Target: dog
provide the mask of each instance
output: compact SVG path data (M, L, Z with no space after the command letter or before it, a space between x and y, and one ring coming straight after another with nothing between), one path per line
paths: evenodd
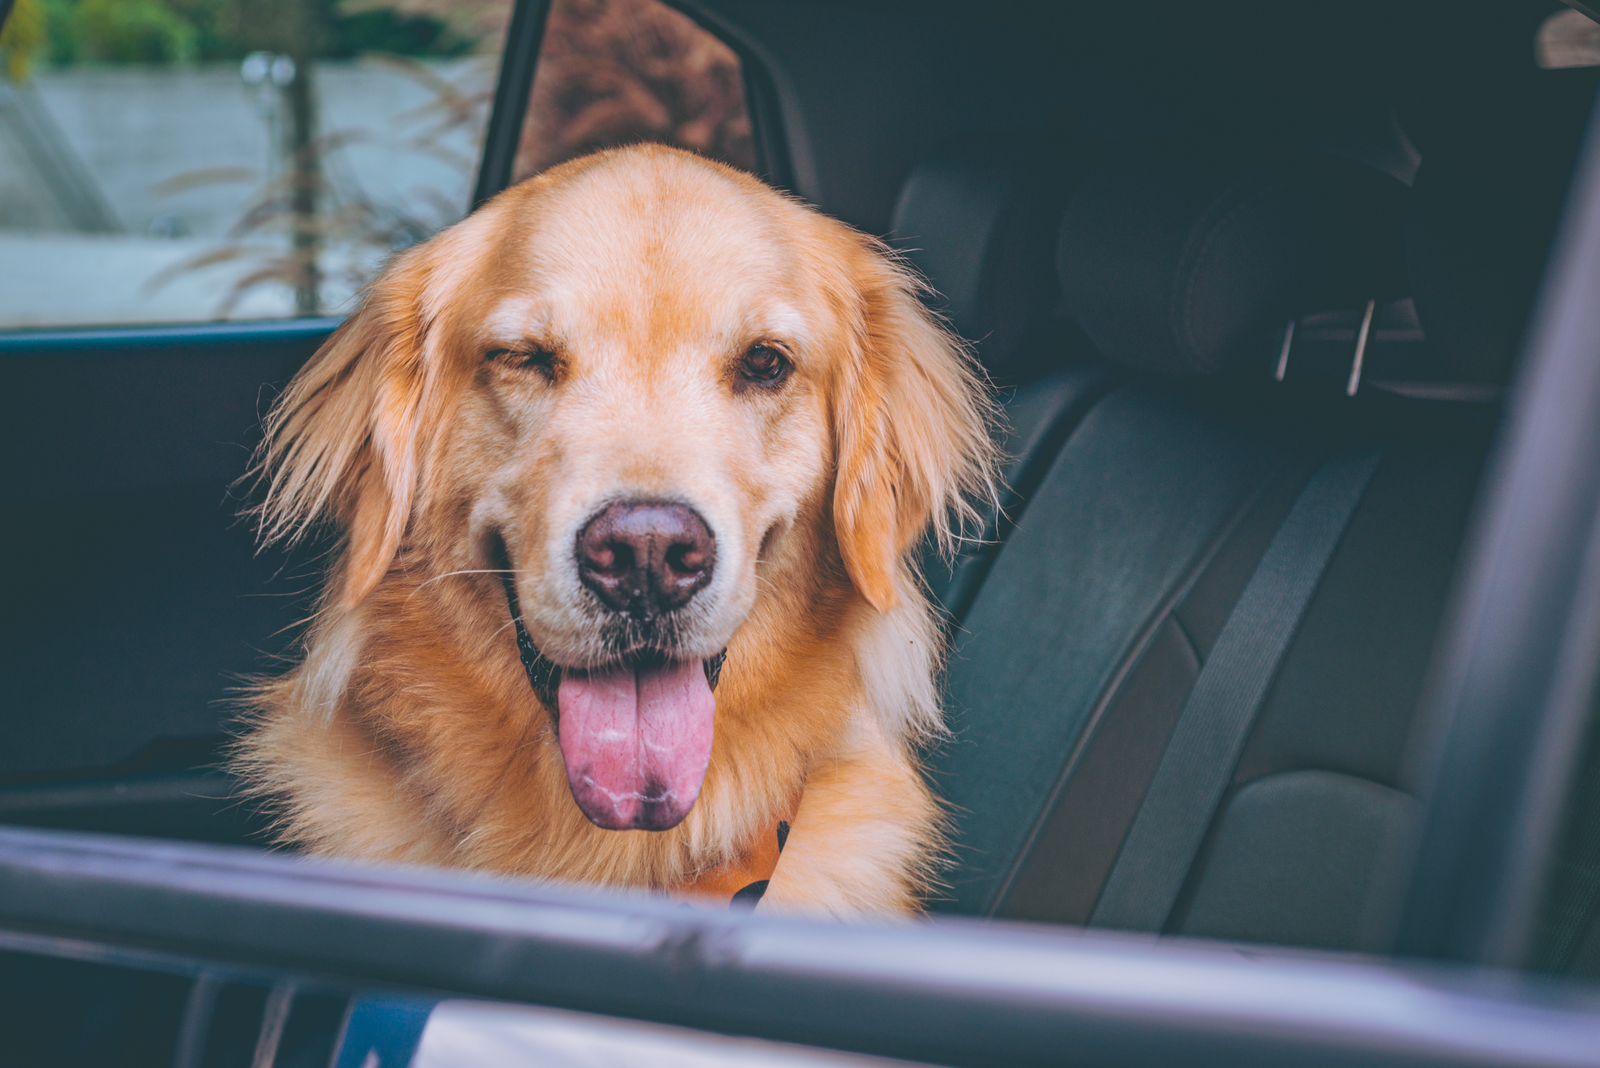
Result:
M936 686L941 630L913 563L929 534L949 549L993 502L996 464L990 388L962 343L925 304L925 285L882 244L739 171L676 149L646 144L587 155L509 188L462 222L396 257L354 313L288 385L264 423L259 518L264 542L291 542L330 522L341 537L298 667L258 687L232 763L252 794L271 799L279 840L315 853L495 871L545 879L676 892L732 886L752 864L767 867L760 907L841 916L914 914L936 878L943 850L941 807L924 781L917 754L943 731ZM791 829L774 867L780 823Z

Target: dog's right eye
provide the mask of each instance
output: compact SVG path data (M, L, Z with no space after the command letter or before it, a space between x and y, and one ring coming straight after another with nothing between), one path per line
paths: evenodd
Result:
M756 344L745 353L740 362L739 370L742 380L759 386L772 387L779 385L787 378L793 366L785 354L771 344Z
M486 355L486 361L513 370L528 370L535 371L550 379L554 379L556 367L556 356L551 350L534 346L525 348L503 348L490 350Z

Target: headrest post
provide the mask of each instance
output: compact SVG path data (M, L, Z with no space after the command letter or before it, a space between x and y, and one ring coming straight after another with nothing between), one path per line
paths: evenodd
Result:
M1283 382L1285 379L1296 326L1296 319L1290 319L1285 326L1280 350L1273 378L1278 382Z
M1322 325L1308 317L1335 308L1358 309L1367 296L1391 297L1404 291L1405 262L1401 238L1408 189L1397 180L1354 160L1289 150L1183 145L1128 146L1081 177L1067 202L1056 251L1062 310L1102 356L1138 371L1182 377L1218 375L1232 365L1259 376L1263 372L1261 344L1280 331L1277 379L1286 377L1290 357L1305 363L1308 345L1321 341Z
M1365 306L1356 341L1352 364L1346 390L1347 396L1354 397L1357 393L1360 385L1363 366L1377 304L1376 298L1369 298Z

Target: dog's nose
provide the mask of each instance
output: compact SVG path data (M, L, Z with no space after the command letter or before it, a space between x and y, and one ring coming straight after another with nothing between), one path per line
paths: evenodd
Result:
M686 505L662 502L621 501L612 503L590 518L578 535L576 548L579 577L609 608L643 617L685 606L711 580L716 556L714 537L703 518Z

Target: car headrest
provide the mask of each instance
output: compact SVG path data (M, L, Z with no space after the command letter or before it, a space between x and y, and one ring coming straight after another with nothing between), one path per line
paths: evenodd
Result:
M1516 359L1552 241L1597 82L1587 71L1585 77L1555 76L1526 88L1515 102L1499 97L1494 108L1477 112L1478 122L1431 131L1415 181L1406 232L1406 249L1417 314L1429 346L1465 381L1504 383Z
M1058 292L1054 264L1055 236L1071 183L1062 179L1066 167L1050 148L1029 149L968 141L951 147L915 166L904 185L893 216L893 242L934 287L940 307L960 335L974 343L978 355L990 373L1000 380L1013 380L1054 365L1061 356L1049 339L1059 334Z
M1183 376L1210 375L1237 361L1257 359L1260 338L1298 316L1400 296L1405 290L1402 239L1406 189L1393 178L1351 161L1318 155L1233 151L1166 145L1128 148L1095 167L1081 179L1065 210L1058 248L1058 267L1065 308L1105 357L1137 370Z

